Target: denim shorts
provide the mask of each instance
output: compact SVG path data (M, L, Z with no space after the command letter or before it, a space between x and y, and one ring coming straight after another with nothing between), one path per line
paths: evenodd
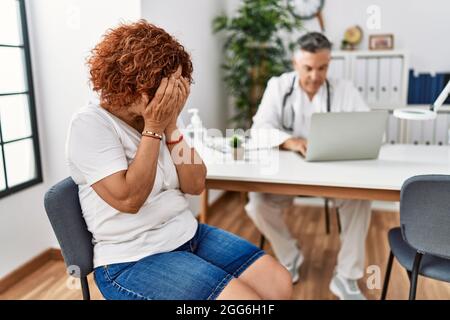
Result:
M196 233L192 239L173 251L151 255L134 262L121 263L98 267L94 270L94 277L97 285L105 299L120 300L124 299L139 300L215 300L232 278L236 278L255 261L266 253L249 242L235 235L220 229L204 224L199 224Z

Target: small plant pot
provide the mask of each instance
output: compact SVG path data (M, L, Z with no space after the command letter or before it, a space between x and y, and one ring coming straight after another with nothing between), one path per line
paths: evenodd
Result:
M240 147L236 148L232 148L233 159L236 160L243 160L244 158L244 149L243 147Z

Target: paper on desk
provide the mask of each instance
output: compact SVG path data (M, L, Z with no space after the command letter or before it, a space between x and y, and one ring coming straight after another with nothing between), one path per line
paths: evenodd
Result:
M251 129L250 133L251 139L246 139L243 145L244 149L247 151L261 150L274 148L280 146L284 142L292 136L277 129ZM209 137L205 143L207 147L220 151L224 153L231 153L230 138L216 137Z
M251 135L251 139L249 139L245 145L245 150L253 150L268 149L280 146L284 142L292 136L282 131L277 129L269 128L271 129L265 128L261 128L259 129L251 129L250 133Z

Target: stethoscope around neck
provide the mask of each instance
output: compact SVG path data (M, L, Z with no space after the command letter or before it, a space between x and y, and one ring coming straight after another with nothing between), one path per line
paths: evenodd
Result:
M288 98L292 95L297 77L295 75L294 77L291 84L289 89L285 94L283 98L282 107L282 112L281 116L282 124L283 129L287 131L293 131L293 127L295 115L294 112L294 108L292 104L290 104L290 111L291 109L290 119L291 119L289 124L286 124L286 110L287 102ZM327 113L332 111L331 110L330 88L330 84L328 80L325 80L326 88L326 92L327 98L326 102L327 106Z

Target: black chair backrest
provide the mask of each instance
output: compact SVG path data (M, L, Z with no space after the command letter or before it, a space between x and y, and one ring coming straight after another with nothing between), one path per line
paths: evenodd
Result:
M61 248L62 254L64 258L69 274L75 277L84 277L93 271L93 253L92 234L88 231L86 223L82 215L78 194L78 187L70 177L68 177L50 188L45 195L44 203L47 214Z
M422 252L446 258L450 258L450 175L421 175L412 177L405 181L401 189L400 212L400 221L403 238L413 247Z

